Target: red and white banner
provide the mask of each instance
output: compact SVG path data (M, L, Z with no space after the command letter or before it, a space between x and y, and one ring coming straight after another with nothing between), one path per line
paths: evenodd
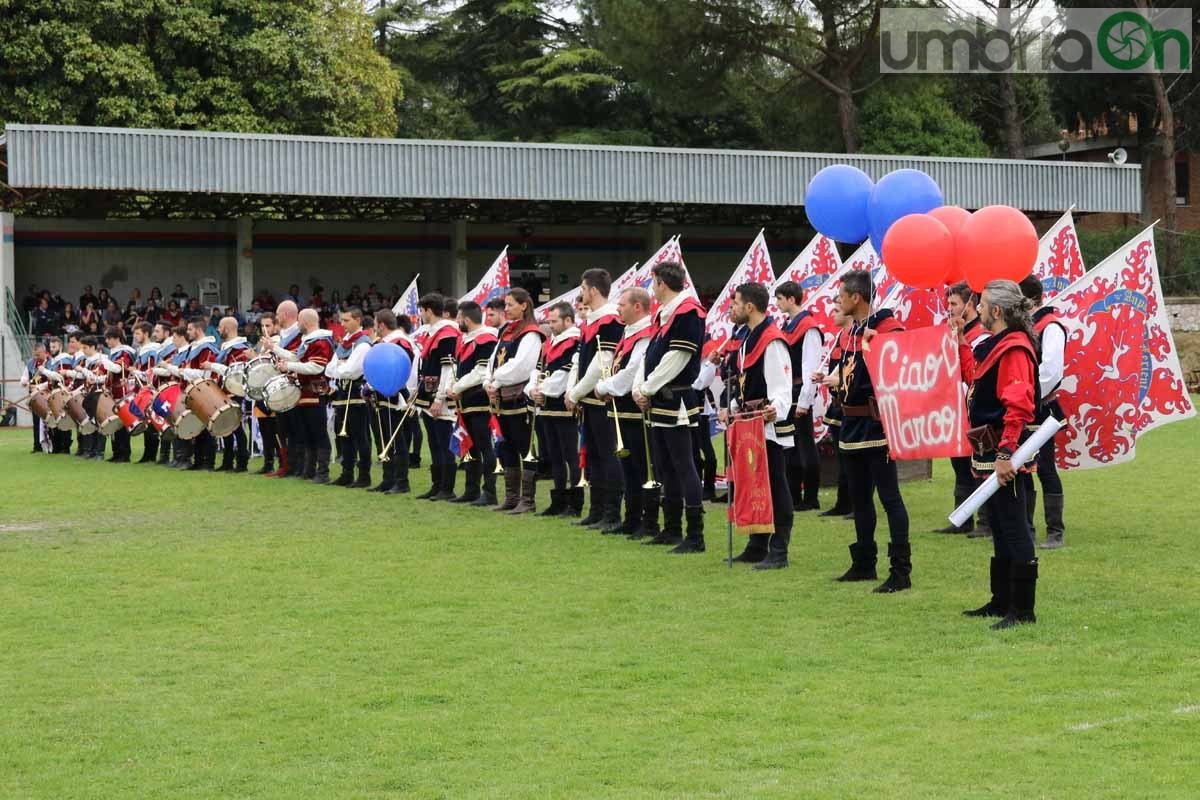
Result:
M1042 281L1044 296L1046 302L1083 276L1086 270L1080 249L1071 211L1069 209L1040 239L1037 261L1033 273Z
M722 345L727 341L734 326L730 316L730 310L738 286L745 283L757 283L768 287L768 292L775 282L775 277L763 231L761 229L735 270L716 299L706 318L706 340L717 341Z
M1063 382L1057 396L1066 417L1066 431L1059 434L1057 456L1060 469L1095 468L1133 460L1137 436L1158 426L1192 417L1196 413L1188 393L1163 300L1152 229L1148 228L1058 295L1053 302L1068 331Z
M948 317L944 291L939 289L926 289L911 287L896 282L892 287L886 298L878 308L882 309L892 309L895 317L906 329L943 326L946 322Z
M460 302L469 301L474 301L482 307L492 299L504 296L510 288L509 269L507 253L507 245L500 253L483 276L475 288L460 298Z
M696 290L688 272L683 257L678 234L666 242L646 261L635 272L630 285L639 287L651 293L653 310L657 308L657 302L653 300L653 293L651 289L653 281L652 268L656 265L665 261L676 261L683 267L685 280L683 294L697 298ZM622 285L617 288L622 290L630 286Z
M771 499L770 480L767 459L764 422L760 414L749 417L733 419L726 431L730 460L726 468L726 477L734 486L732 501L727 512L735 532L741 535L774 533L773 507ZM776 476L776 479L783 480L785 476Z
M891 457L897 460L952 457L969 455L971 450L966 434L968 428L958 344L947 327L927 327L875 336L863 350L874 388L880 418L887 435Z
M561 303L565 302L573 308L581 292L581 288L578 284L570 290L550 300L546 303L536 308L534 312L535 319L539 324L548 322L548 313L551 308Z
M774 305L774 293L780 284L790 281L799 285L806 298L812 292L820 288L824 282L841 268L842 263L834 241L818 233L797 257L780 273L771 289L772 315L777 315L777 309Z

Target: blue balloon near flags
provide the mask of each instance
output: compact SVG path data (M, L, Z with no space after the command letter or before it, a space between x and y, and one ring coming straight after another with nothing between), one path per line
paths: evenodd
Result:
M411 359L402 347L390 342L382 342L372 346L365 357L363 364L364 377L375 391L385 396L395 396L406 385L412 366Z
M900 169L887 174L876 183L871 191L868 207L870 238L876 253L882 257L882 243L887 231L896 221L910 214L922 214L944 205L943 193L936 182L927 174L922 171L913 169Z
M811 225L820 233L836 241L856 245L867 238L869 232L868 213L868 204L873 185L871 178L859 169L848 165L838 164L824 168L815 175L807 187L804 200L806 214Z

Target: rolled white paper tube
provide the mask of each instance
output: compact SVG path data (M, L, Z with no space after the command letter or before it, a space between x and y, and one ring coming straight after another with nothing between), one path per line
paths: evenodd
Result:
M960 527L979 510L1000 487L994 472L957 508L949 516L950 521L956 526ZM1052 438L1063 424L1052 416L1047 418L1030 437L1017 450L1012 457L1013 464L1023 464L1032 459L1044 444Z

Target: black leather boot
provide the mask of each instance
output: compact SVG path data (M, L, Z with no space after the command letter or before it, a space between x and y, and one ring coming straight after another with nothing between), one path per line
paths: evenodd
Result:
M568 490L551 489L549 493L551 500L550 504L544 509L536 514L538 516L557 516L562 513L565 507L565 495Z
M309 447L305 447L304 471L301 477L306 480L314 480L317 474L318 458L318 452L315 448ZM327 454L325 466L325 478L324 483L328 483L328 456ZM322 452L328 453L330 451L326 450Z
M598 509L598 513L594 522L585 526L586 527L593 530L601 530L608 525L611 514L609 507L612 500L612 490L606 487L594 488L593 491L592 503L594 509Z
M341 472L336 480L331 481L330 485L339 486L350 486L354 480L354 461L347 459L341 462Z
M663 521L661 531L648 541L641 543L645 545L679 545L683 540L683 505L681 501L663 500L661 504Z
M598 526L602 534L614 535L618 534L627 535L632 529L625 526L621 513L621 509L624 492L620 489L610 488L607 492L607 496L604 514ZM628 509L625 515L628 516Z
M591 486L589 494L590 496L590 508L587 515L573 524L584 527L590 527L599 521L603 515L603 493L602 489L596 486Z
M429 470L431 481L429 489L427 491L415 496L415 499L432 500L440 492L441 486L440 486L442 474L440 469L440 465L435 464L430 466Z
M430 499L441 501L451 501L455 499L455 487L457 471L457 464L452 460L448 463L444 463L440 467L442 477L440 490L437 495Z
M912 568L910 542L905 542L900 544L890 543L888 547L889 565L889 576L884 582L874 589L874 593L893 593L911 588L911 574Z
M705 552L704 529L704 506L686 507L686 517L687 527L685 539L670 551L673 554L682 554L701 553Z
M1010 608L1003 619L991 626L993 630L1000 630L1023 624L1035 623L1036 585L1038 577L1038 562L1035 558L1031 563L1013 563L1010 568L1011 594Z
M974 530L975 526L973 514L962 526L957 526L952 523L942 528L936 529L932 532L947 534L967 534ZM969 497L969 493L959 489L956 487L954 493L954 508L958 508Z
M740 554L730 559L725 559L725 563L741 563L758 564L766 559L770 534L750 534L746 546Z
M658 521L660 492L656 489L638 489L641 496L642 512L641 517L635 530L629 535L630 539L640 539L646 537L653 539L659 535L659 526Z
M536 485L537 475L536 468L531 467L521 471L521 494L517 505L507 513L511 515L530 513L536 510Z
M478 460L472 460L465 465L465 469L466 475L464 489L462 494L453 498L450 502L457 503L471 503L478 499L480 495L480 483L482 468Z
M313 451L313 461L314 465L313 470L312 482L318 484L327 484L329 481L329 465L331 454L329 449L323 448Z
M769 570L786 568L789 564L788 556L791 534L791 528L779 527L769 538L767 557L753 567L757 570Z
M876 567L877 555L877 547L873 541L870 545L862 546L857 543L849 545L849 549L852 561L851 567L841 576L835 579L840 582L851 582L873 580L877 579Z
M559 516L576 519L579 519L583 512L584 498L584 489L576 487L571 487L565 490L566 494L564 508Z
M628 493L624 494L625 510L623 519L618 517L617 521L602 530L602 534L611 535L618 534L628 536L632 535L639 527L642 514L642 493L640 489L635 489Z
M516 507L520 498L520 482L521 471L519 467L504 467L505 497L504 501L491 510L498 512L505 512L510 511Z
M962 615L970 617L1002 617L1007 614L1011 604L1011 583L1010 579L1011 563L1008 559L993 557L990 562L990 581L991 599L984 605L975 609L963 611Z
M1043 498L1045 523L1046 527L1046 541L1039 545L1039 549L1057 549L1064 546L1064 540L1065 526L1063 520L1064 495L1060 494L1044 494Z
M803 490L804 500L802 505L804 510L819 510L820 467L817 463L812 465L805 467L803 471Z

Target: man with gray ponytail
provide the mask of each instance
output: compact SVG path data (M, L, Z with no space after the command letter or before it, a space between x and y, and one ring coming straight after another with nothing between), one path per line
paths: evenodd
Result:
M992 628L997 630L1037 621L1034 612L1038 566L1026 513L1025 499L1026 485L1020 475L1036 468L1036 462L1013 464L1011 459L1021 442L1028 437L1027 425L1033 421L1040 397L1037 349L1029 303L1015 282L995 279L985 286L979 309L980 319L991 336L976 347L973 380L967 399L971 428L968 434L973 448L972 469L983 478L993 471L1001 487L987 502L988 517L993 534L994 554L990 569L991 599L981 608L963 612L968 617L1002 617Z

